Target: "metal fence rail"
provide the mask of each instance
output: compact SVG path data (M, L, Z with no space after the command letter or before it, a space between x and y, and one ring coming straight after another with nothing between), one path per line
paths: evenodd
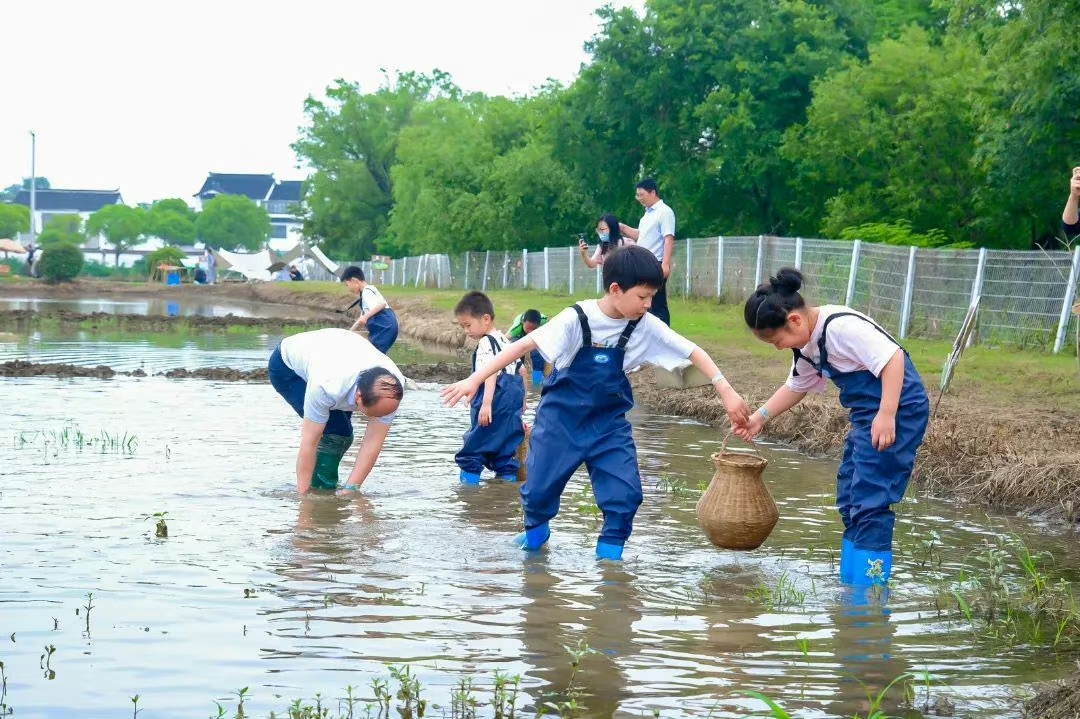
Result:
M1077 297L1080 272L1080 247L1070 251L939 250L830 240L761 236L697 238L677 241L668 286L669 296L715 298L723 302L742 302L757 285L783 266L798 266L806 277L804 293L812 302L845 304L868 314L900 337L950 338L956 334L973 299L980 297L979 342L1063 350L1079 319L1070 311ZM540 251L480 251L451 256L435 254L393 259L388 270L372 271L370 262L356 262L374 282L389 285L482 290L517 289L576 295L597 295L601 290L600 270L586 267L576 246L546 248Z

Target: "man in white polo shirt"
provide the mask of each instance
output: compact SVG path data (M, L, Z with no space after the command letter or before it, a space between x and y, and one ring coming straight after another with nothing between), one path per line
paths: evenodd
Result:
M667 302L666 289L666 282L671 270L671 262L674 250L676 220L674 212L658 195L658 185L654 179L647 178L636 184L636 198L646 210L636 230L620 222L620 228L623 235L637 242L637 244L651 251L661 263L664 277L664 283L655 294L649 311L670 327L670 314Z
M302 494L313 488L336 490L340 460L353 441L352 412L357 410L369 417L355 465L341 491L358 489L370 473L379 455L403 395L405 380L395 363L379 351L365 338L346 329L330 328L302 333L285 338L271 356L268 364L269 378L273 387L303 419L299 452L296 465L297 489Z

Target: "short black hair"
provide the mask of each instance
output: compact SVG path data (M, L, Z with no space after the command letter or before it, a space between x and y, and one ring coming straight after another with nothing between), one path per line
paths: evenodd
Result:
M776 276L761 284L747 300L744 307L744 319L750 329L772 331L786 326L790 312L806 306L806 302L799 292L803 281L802 273L795 268L785 267L778 271Z
M658 185L656 179L649 177L651 178L646 178L637 183L636 187L648 192L659 193Z
M463 315L480 318L484 315L489 315L493 320L495 317L495 312L493 304L488 296L482 292L478 291L472 291L465 294L455 307L455 316L459 316Z
M614 249L605 259L602 272L605 291L614 283L624 292L641 285L657 289L663 286L664 278L662 266L651 251L636 245L628 245Z
M365 276L361 267L357 266L347 266L341 274L341 281L345 282L349 280L354 279L361 281L365 281Z
M529 323L538 325L541 323L542 319L541 313L535 309L528 309L522 314L522 323Z
M363 371L358 375L356 390L361 393L361 402L363 407L369 408L383 398L402 399L404 389L399 379L387 369L382 367L374 367Z

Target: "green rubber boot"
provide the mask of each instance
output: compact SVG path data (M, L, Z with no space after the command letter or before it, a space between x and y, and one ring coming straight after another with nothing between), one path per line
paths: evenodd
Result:
M344 436L324 434L317 445L315 467L311 485L313 489L330 490L336 490L338 482L338 469L342 458L353 442L353 436Z

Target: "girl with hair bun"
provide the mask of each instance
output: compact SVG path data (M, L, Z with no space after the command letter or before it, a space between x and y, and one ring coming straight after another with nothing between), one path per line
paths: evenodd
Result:
M794 357L789 380L745 423L735 429L737 435L750 442L770 420L797 405L808 392L822 393L830 379L840 390L840 403L848 409L851 424L838 474L837 503L844 525L840 566L840 581L858 586L888 583L892 564L892 541L895 516L890 507L904 496L929 419L929 400L921 378L907 353L890 334L870 318L843 305L808 305L799 292L804 277L797 269L783 268L773 278L759 286L744 306L744 319L757 338L781 350L792 350Z

